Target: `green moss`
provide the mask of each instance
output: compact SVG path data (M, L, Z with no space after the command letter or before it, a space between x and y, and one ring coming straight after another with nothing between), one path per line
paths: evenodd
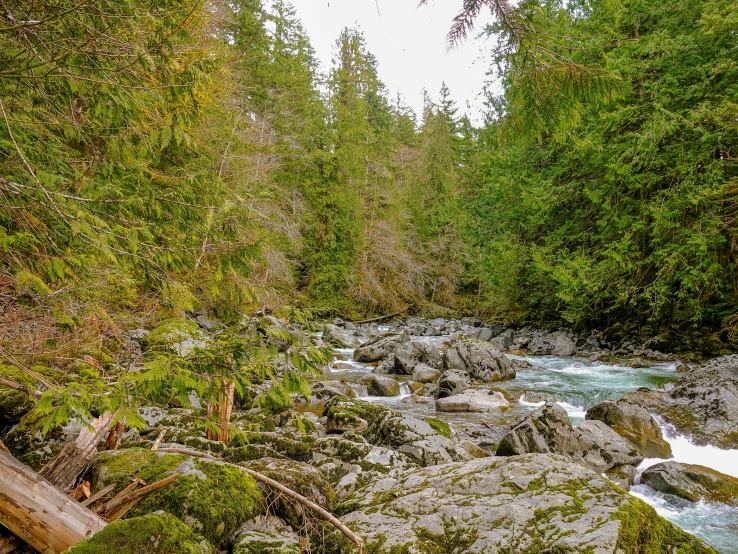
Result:
M426 418L426 420L435 432L449 439L451 438L451 429L448 423L442 421L434 418Z
M178 318L171 318L163 321L154 328L143 338L142 343L147 347L151 347L157 345L166 346L192 338L200 334L199 325L195 322L190 320Z
M63 554L210 554L214 552L208 543L201 537L195 535L192 530L174 516L165 513L127 519L113 522L91 537L71 547Z
M159 453L142 448L101 453L95 464L92 489L97 490L112 482L116 484L116 491L129 484L134 476L151 483L177 471L182 475L172 485L148 494L131 513L131 516L143 515L160 509L172 513L217 546L225 544L228 536L243 522L262 512L262 497L261 490L250 476L235 467L216 462L207 462L191 459L185 456Z
M297 437L285 431L277 433L265 433L255 432L239 433L231 442L231 446L234 448L250 445L264 445L269 447L280 454L278 455L297 461L310 461L312 458L312 454L314 443L314 438L307 436L302 436Z
M717 554L717 551L705 544L699 539L675 526L658 515L652 507L636 498L630 498L611 518L620 521L620 527L616 550L621 551L625 554L657 553L666 552L680 554Z
M363 419L370 425L372 424L388 410L385 408L365 401L350 399L342 395L337 395L330 400L326 405L323 411L323 416L333 419L340 422L349 422L357 418Z

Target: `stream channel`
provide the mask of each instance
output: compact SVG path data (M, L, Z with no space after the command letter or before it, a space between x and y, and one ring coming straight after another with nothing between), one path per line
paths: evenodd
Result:
M625 393L643 387L656 388L666 386L677 378L675 364L665 363L646 368L621 366L589 361L585 359L544 356L517 357L544 369L519 371L515 379L494 384L495 388L503 389L519 399L509 411L494 413L453 413L436 411L433 399L428 403L412 403L410 387L404 382L411 378L405 375L394 375L400 382L401 395L394 397L377 397L368 395L365 386L358 383L359 379L372 371L374 366L353 361L354 349L338 349L336 357L330 367L330 378L344 380L352 386L359 399L384 404L393 409L409 413L417 417L440 419L468 432L482 429L483 421L491 425L510 427L526 412L542 405L545 399L554 399L566 410L574 426L584 420L586 409L605 400L617 399ZM661 516L701 538L723 554L738 554L738 508L719 504L699 502L694 503L655 491L646 485L636 484L629 492L653 506ZM711 446L697 446L657 417L665 438L671 445L675 461L702 465L738 478L738 450L724 450ZM440 348L449 336L413 337L413 340L422 340ZM639 467L639 472L650 466L663 461L659 459L646 459Z

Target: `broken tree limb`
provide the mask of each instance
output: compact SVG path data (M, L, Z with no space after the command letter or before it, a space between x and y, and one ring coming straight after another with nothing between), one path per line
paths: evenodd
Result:
M22 385L14 381L8 380L9 379L0 378L0 385L22 392L24 392L32 396L38 398L43 394L41 392Z
M150 492L164 487L176 481L180 475L178 472L161 480L136 490L134 490L122 496L119 496L109 502L105 507L105 512L106 514L125 504L135 500L139 500L144 496Z
M85 500L80 503L81 506L88 506L100 499L114 490L115 486L115 483L111 483L111 484L102 489Z
M266 485L275 489L286 496L305 506L335 527L358 547L361 553L363 550L363 541L349 528L334 515L324 508L300 494L286 487L280 483L262 474L248 468L226 462L213 456L195 450L175 448L161 448L159 451L192 456L214 461L219 461L236 468L248 474L258 481Z
M0 451L0 521L15 535L40 552L47 554L58 554L95 533L106 526L106 522L96 514L57 489L37 473L28 468L10 455Z
M84 427L75 441L65 445L60 453L42 467L39 473L57 487L63 490L73 488L76 480L87 468L97 450L97 445L108 436L113 416L113 412L107 412L91 422L91 428Z
M406 308L397 312L390 314L368 319L356 321L350 322L354 324L359 324L368 323L385 320L402 314L408 311L411 306L407 306Z
M122 422L118 422L115 427L111 428L103 449L106 450L117 450L118 446L119 446L123 436L125 428L125 424Z
M166 429L162 429L154 441L151 448L153 451L158 450L163 440L166 433Z

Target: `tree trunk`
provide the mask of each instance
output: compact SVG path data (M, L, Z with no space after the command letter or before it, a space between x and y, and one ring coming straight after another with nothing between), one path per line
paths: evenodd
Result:
M97 445L108 436L113 416L112 412L107 412L91 422L92 429L84 427L74 442L66 444L60 453L47 463L38 473L61 490L73 489L77 478L86 470L97 450Z
M0 519L3 525L18 537L43 554L58 554L95 533L105 527L106 522L95 513L83 507L77 502L57 489L42 477L8 454L0 451Z

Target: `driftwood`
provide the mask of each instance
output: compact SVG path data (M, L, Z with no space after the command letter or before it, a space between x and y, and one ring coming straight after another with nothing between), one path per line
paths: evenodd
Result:
M86 470L97 450L97 445L108 436L113 416L112 412L107 412L91 422L92 429L86 427L82 429L77 439L71 443L67 443L59 454L42 467L39 473L57 487L63 490L74 488L76 478Z
M104 506L104 513L109 522L119 518L124 514L118 515L118 507L131 505L124 513L128 511L149 492L162 488L176 481L180 475L178 472L161 480L136 490L132 490L122 495L118 495ZM116 514L119 517L113 518L111 515ZM107 517L107 514L111 514L110 518Z
M300 494L288 488L274 480L262 474L252 470L235 464L231 464L215 457L195 450L176 448L164 448L158 450L165 452L188 455L214 461L220 461L238 469L248 474L255 479L278 491L288 497L300 503L316 513L335 527L358 547L361 553L363 550L363 541L349 528L334 515L324 508Z
M81 506L89 506L113 491L115 487L115 483L111 483L111 484L104 488L99 491L80 503Z
M151 448L153 450L158 450L164 438L166 433L166 429L162 429L154 441Z
M353 324L359 324L368 323L385 320L402 314L408 311L411 306L409 306L401 310L394 313L373 318L364 320L354 321L350 322Z
M8 454L0 451L0 520L12 533L43 554L58 554L95 533L105 527L106 523L102 518L57 489L41 476Z

